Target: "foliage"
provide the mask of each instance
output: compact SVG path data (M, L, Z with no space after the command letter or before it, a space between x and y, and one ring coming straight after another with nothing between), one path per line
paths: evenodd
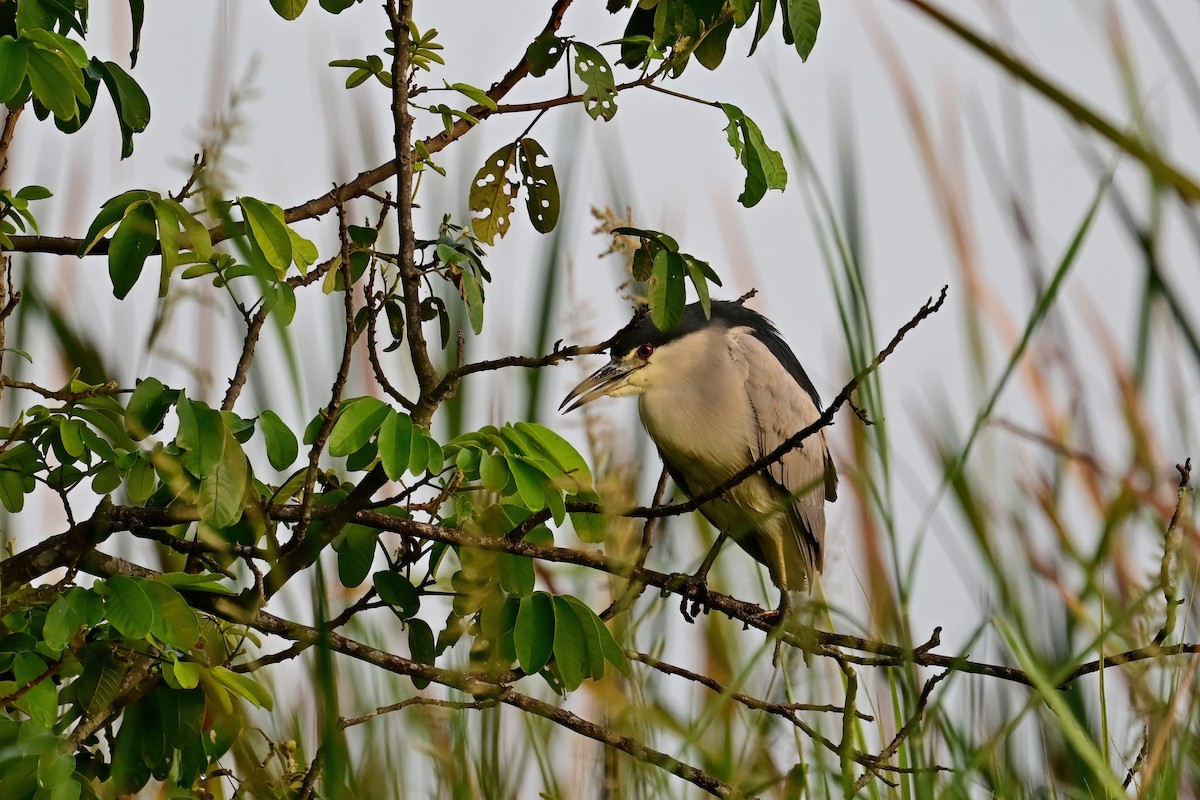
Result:
M758 606L645 566L656 520L689 512L687 504L638 506L602 446L588 458L552 428L529 419L465 430L449 421L471 376L512 366L539 368L604 349L604 343L466 363L466 331L482 336L492 275L488 249L511 230L520 196L536 233L559 236L565 194L547 148L530 134L548 112L578 104L594 124L613 124L628 93L660 88L695 62L708 71L724 64L736 31L746 28L749 56L776 29L798 65L813 55L822 16L819 0L608 0L623 35L603 43L561 30L569 0L548 3L550 19L531 41L512 44L517 67L486 89L456 79L436 29L419 27L420 4L391 1L377 17L379 52L331 61L346 86L387 90L394 105L395 158L294 208L219 188L202 153L182 190L126 189L96 208L83 238L37 236L39 203L63 198L68 187L0 189L0 257L8 318L19 303L10 254L48 250L106 263L114 299L125 303L150 265L163 308L192 292L218 299L244 324L242 352L220 405L204 402L202 389L146 374L128 386L77 369L58 390L3 378L22 401L0 428L0 506L21 524L52 504L60 506L68 528L0 561L0 797L105 797L156 789L169 796L234 793L258 796L354 796L374 788L371 755L354 752L352 729L416 704L448 711L454 747L431 747L430 759L462 759L464 718L494 732L488 770L452 762L447 783L477 794L519 794L523 787L500 755L496 706L515 708L525 722L529 753L547 763L550 724L629 756L630 768L605 767L617 794L673 796L680 779L715 795L858 793L967 796L980 783L1001 794L1033 792L1010 747L998 742L1036 707L1047 758L1070 791L1122 793L1133 777L1108 750L1107 719L1094 720L1076 681L1110 667L1196 653L1176 625L1191 467L1181 465L1177 497L1165 521L1161 575L1120 602L1095 580L1106 552L1070 554L1086 583L1080 605L1100 607L1099 625L1064 622L1059 649L1038 647L1017 580L1004 571L971 450L1034 335L1041 333L1111 184L1105 175L963 442L938 429L935 450L945 481L1005 600L991 628L1016 666L938 652L938 633L923 644L907 620L910 574L872 562L876 606L894 614L854 634L833 632L834 615L773 633ZM125 158L150 122L151 103L135 78L144 2L129 0L133 47L127 67L87 54L88 2L0 1L0 102L7 106L0 164L17 118L27 107L69 135L87 123L103 86L114 107ZM830 201L792 128L792 160L816 227L832 237L827 255L853 376L821 424L847 403L875 426L853 428L864 540L875 557L896 545L885 407L876 369L913 327L942 306L931 302L879 354L853 235ZM258 365L258 337L268 321L287 338L299 327L298 293L342 320L341 358L306 426L290 426L284 406L252 409L239 395ZM691 291L707 313L719 274L668 234L628 224L605 225L628 257L629 279L645 284L648 317L662 330L677 326ZM743 692L750 647L750 626L829 666L835 703L763 700ZM738 201L748 209L789 184L786 160L739 105L671 93L712 113L746 175ZM734 621L701 620L708 665L698 673L662 661L661 627L653 647L638 649L637 628L662 625L661 603L641 601L647 587L715 610ZM421 230L412 220L425 172L448 173L434 157L469 135L491 153L473 174L460 173L470 215ZM1027 687L1023 709L981 735L934 690L965 675ZM1186 175L1136 139L1121 138L1067 100L1058 103L1189 199ZM694 721L681 722L675 698L654 696L647 672L688 680L718 696ZM1177 670L1147 665L1137 702L1164 707L1187 688ZM1196 767L1191 733L1145 780L1161 796ZM342 706L362 688L347 675L366 676L403 699L353 718ZM348 12L356 0L269 0L281 26L303 14ZM767 745L740 765L735 744L768 741L782 727L796 738L782 768ZM304 658L314 703L298 714L287 661ZM1054 86L1036 81L943 18L946 28L1052 98ZM534 115L518 137L497 142L487 121L510 114ZM1140 511L1130 488L1101 511L1113 528ZM541 91L541 101L504 103L517 82ZM413 141L412 120L428 114L440 133ZM370 370L372 392L353 397L351 373ZM546 796L567 795L551 770L542 768ZM349 219L349 201L370 204L373 219ZM296 230L327 214L324 239ZM871 708L867 686L890 700L891 708ZM580 697L605 699L600 719L594 717ZM129 558L114 558L97 548L119 542ZM292 614L308 592L312 618Z

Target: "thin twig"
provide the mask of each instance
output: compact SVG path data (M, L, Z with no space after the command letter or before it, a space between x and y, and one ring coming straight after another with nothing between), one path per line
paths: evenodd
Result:
M1166 531L1160 569L1159 579L1165 602L1164 623L1154 638L1154 643L1160 646L1174 631L1179 603L1178 593L1173 574L1172 567L1175 556L1181 547L1183 540L1180 522L1186 515L1191 492L1190 483L1192 465L1190 457L1181 464L1176 465L1180 478L1177 491L1177 504Z
M241 355L230 380L228 389L222 403L221 410L228 411L232 410L246 382L249 369L255 353L257 343L268 314L267 304L263 303L249 322L244 339Z
M31 391L47 399L57 400L63 402L73 402L100 396L106 396L121 393L129 390L122 390L116 381L111 381L76 392L64 390L52 390L31 383L14 380L5 376L0 376L0 386Z
M456 701L420 696L415 696L393 704L377 708L373 711L358 717L339 719L338 726L343 729L367 722L381 715L401 710L415 705L437 707L458 710L480 710L496 706L498 701L494 698L475 701Z

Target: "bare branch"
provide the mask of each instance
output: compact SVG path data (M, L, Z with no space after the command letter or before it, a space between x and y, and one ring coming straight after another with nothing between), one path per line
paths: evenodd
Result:
M268 309L265 302L258 310L248 324L241 355L230 380L228 389L222 403L221 410L226 411L232 410L248 377L248 372L255 353L256 346L268 313Z
M1159 581L1162 588L1165 604L1165 618L1162 626L1153 639L1155 644L1161 644L1174 632L1178 607L1181 602L1172 572L1172 565L1176 554L1182 546L1183 538L1179 525L1181 520L1186 517L1191 492L1190 483L1192 465L1190 457L1181 464L1176 465L1180 478L1177 493L1177 504L1166 531L1160 569Z

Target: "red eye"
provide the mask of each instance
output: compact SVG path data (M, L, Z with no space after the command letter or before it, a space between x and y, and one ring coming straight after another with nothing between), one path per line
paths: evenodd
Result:
M649 358L654 351L654 347L648 344L643 344L637 348L636 354L639 358L645 360Z

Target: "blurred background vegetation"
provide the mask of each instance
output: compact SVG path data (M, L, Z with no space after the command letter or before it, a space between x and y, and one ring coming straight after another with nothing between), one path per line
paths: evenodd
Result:
M625 259L598 257L610 240L588 232L624 220L671 232L725 276L728 298L757 287L754 304L778 323L827 398L865 365L925 298L950 285L948 307L918 329L857 396L871 427L844 412L832 432L844 490L829 523L833 548L821 628L916 649L942 627L939 651L1022 670L1035 686L952 670L926 693L934 668L852 666L796 654L775 670L765 639L715 612L685 625L676 599L648 591L611 626L623 646L714 679L717 690L645 664L577 690L564 705L758 796L1195 797L1200 747L1194 655L1150 658L1065 681L1081 664L1150 645L1194 642L1197 533L1175 465L1196 454L1199 392L1200 128L1200 8L1171 0L1045 4L1036 0L934 6L915 0L825 3L821 39L806 65L772 41L761 58L737 64L747 42L734 38L728 67L710 75L694 65L673 89L743 104L786 158L791 183L751 213L732 204L741 180L711 111L631 92L614 121L598 124L571 107L541 123L564 195L560 227L544 237L519 229L491 250L487 329L467 342L468 359L548 352L555 341L599 342L627 318ZM176 186L201 145L220 192L298 202L387 158L386 90L345 90L325 62L379 46L379 10L362 7L335 18L311 14L289 27L258 2L147 11L145 69L187 72L208 98L148 87L157 115L133 160L113 163L115 131L86 131L69 139L31 118L14 143L6 186L56 186L57 204L40 222L44 232L80 234L102 199L132 184ZM346 778L356 797L678 797L699 791L652 767L512 708L458 709L418 705L348 727ZM13 253L14 280L24 298L8 325L8 345L30 351L33 367L7 353L5 375L55 386L75 369L90 383L152 374L216 403L242 343L242 322L206 287L109 303L100 261ZM213 781L215 794L277 796L298 790L322 735L316 720L332 707L349 719L414 695L410 680L314 648L260 673L277 700L274 713L247 711L262 736L242 738L229 767L244 783ZM469 380L434 422L441 440L485 424L527 419L554 427L580 446L605 492L648 503L660 466L628 407L588 405L581 422L560 422L551 410L588 363ZM340 309L329 297L301 295L296 326L266 330L245 403L301 425L322 401L340 354ZM479 3L417 3L418 22L441 29L449 62L486 88L543 22L544 2L494 9ZM445 212L465 219L467 177L504 136L505 119L447 154L448 179L428 176L417 223L430 231ZM695 514L661 523L648 566L667 572L694 570L714 535ZM587 568L539 564L539 585L603 608L620 588ZM312 620L357 599L329 575L282 596L281 615ZM714 589L771 605L774 591L747 557L726 550L713 573ZM3 534L17 551L64 525L49 501L3 519ZM595 44L621 35L600 8L578 8L566 19L569 31ZM902 731L894 772L866 775L830 742L879 753ZM398 631L394 618L356 615L345 634L387 650ZM643 529L630 519L613 524L604 552L632 560ZM862 717L785 709L786 703L842 704L851 685ZM99 17L92 40L127 49L118 25ZM357 359L350 395L377 391L366 358ZM410 378L398 352L384 364L400 383ZM325 254L336 237L301 224ZM29 400L6 390L5 419ZM774 714L740 701L739 693L778 705ZM444 666L466 668L466 653L451 651Z

